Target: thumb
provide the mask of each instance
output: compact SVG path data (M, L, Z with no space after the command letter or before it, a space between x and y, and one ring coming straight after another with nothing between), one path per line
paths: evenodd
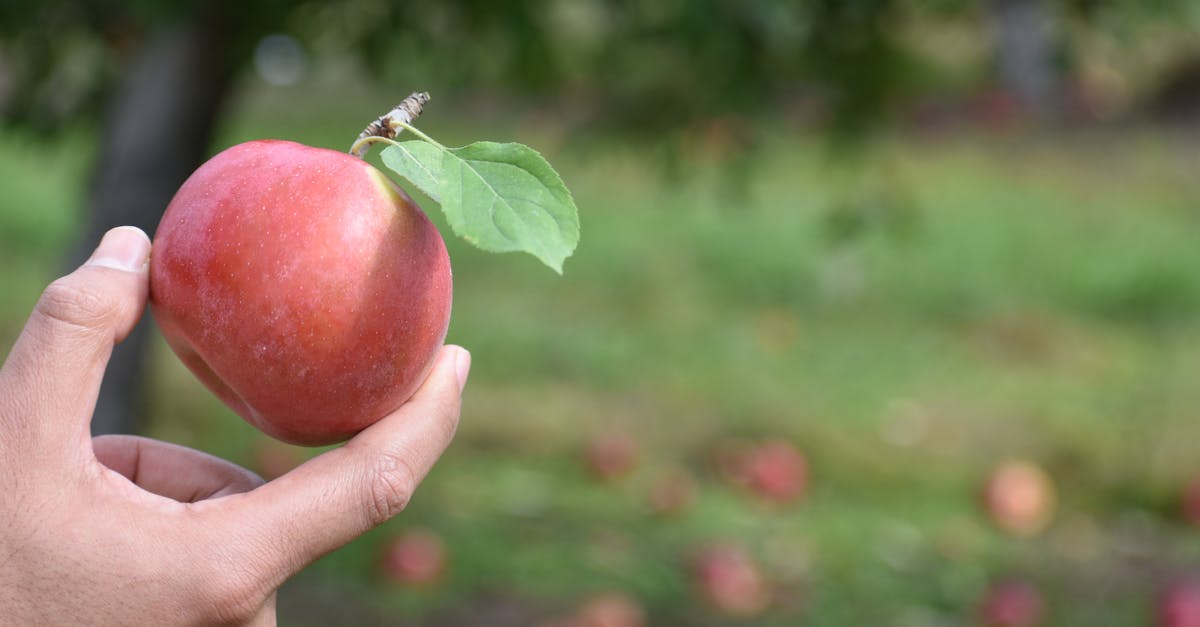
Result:
M272 588L319 557L339 547L398 513L451 441L458 423L462 390L470 367L470 354L463 347L444 346L424 384L408 402L350 440L346 445L313 458L293 471L246 494L224 513L237 530L230 534L229 554L240 555L237 562L262 566L258 574L266 588Z
M129 334L144 310L148 295L147 265L151 244L145 233L135 227L118 227L106 233L99 246L85 264L74 272L55 281L45 290L0 372L0 388L6 397L0 405L0 419L9 424L4 442L21 441L13 438L14 430L28 437L24 444L48 454L71 438L86 434L102 376L113 346Z

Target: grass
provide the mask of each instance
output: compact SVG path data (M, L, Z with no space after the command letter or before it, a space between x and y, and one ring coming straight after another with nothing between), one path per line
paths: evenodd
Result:
M655 624L734 625L702 606L682 567L698 545L722 539L746 543L780 584L781 603L751 623L767 625L962 624L990 578L1013 574L1030 577L1047 593L1050 624L1117 625L1143 623L1159 582L1200 567L1200 533L1177 520L1175 499L1183 482L1197 470L1200 393L1200 199L1192 145L1181 146L1150 130L1105 137L884 139L856 169L829 165L812 137L777 128L746 181L728 181L719 161L696 157L671 178L632 145L560 146L549 154L575 192L582 213L583 241L560 279L525 255L488 256L449 238L457 288L449 340L469 347L476 357L459 437L404 515L314 565L282 594L281 613L292 625L336 622L355 606L369 622L440 621L514 599L528 622L560 612L597 590L623 590L645 604ZM10 340L75 232L89 140L46 146L10 134L0 136L0 258L11 270L1 279L0 330ZM155 350L152 434L251 464L262 438L205 393L159 343ZM798 506L767 508L721 481L710 463L713 449L729 438L786 437L806 452L812 473L811 492ZM1013 539L996 532L978 511L974 495L987 468L1009 456L1035 459L1055 477L1061 501L1053 527L1035 538ZM410 525L434 528L446 539L452 560L448 580L433 590L398 590L374 581L374 557L388 536ZM303 117L266 116L251 103L224 128L221 145L256 136L280 136L330 146L355 135ZM597 482L580 465L580 451L591 436L616 429L634 434L642 452L635 472L614 484ZM643 494L660 475L683 468L698 478L699 500L680 518L662 519L647 514ZM487 137L511 132L536 145L546 128L515 125ZM463 129L438 129L435 117L427 130L452 142Z

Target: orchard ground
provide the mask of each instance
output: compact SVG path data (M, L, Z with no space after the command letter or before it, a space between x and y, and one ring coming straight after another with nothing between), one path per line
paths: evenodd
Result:
M705 141L669 169L645 146L600 139L576 140L536 121L460 130L433 105L422 121L445 140L515 139L542 149L574 191L581 214L582 244L559 278L528 256L482 254L451 236L435 205L417 196L445 234L454 267L455 299L449 340L471 348L475 360L458 438L402 516L314 565L280 592L283 624L461 624L528 625L563 617L596 595L621 594L641 604L650 625L950 625L973 621L989 583L1014 578L1031 582L1043 596L1045 624L1101 626L1146 623L1167 583L1200 570L1200 528L1183 521L1179 497L1200 466L1200 185L1197 141L1154 129L1041 137L1025 133L895 136L874 142L858 171L829 161L822 139L780 125L739 179ZM0 134L0 262L0 333L9 345L44 284L63 269L63 252L75 233L92 139L85 134L49 143ZM207 394L159 341L154 353L150 434L257 467L264 438ZM1058 498L1052 521L1035 535L1009 536L989 520L980 505L980 486L993 466L1012 458L1031 460L1052 476ZM280 117L253 100L237 110L214 149L252 138L275 137L344 149L376 110L290 110ZM768 609L748 617L714 613L693 581L693 559L708 546L741 545L757 560L770 586ZM801 497L781 503L757 498L722 469L722 450L766 440L789 441L804 454L808 477ZM434 584L408 587L381 579L379 561L390 538L415 527L440 535L447 564ZM626 469L601 476L588 466L588 445L615 432L637 444ZM667 477L681 477L693 492L671 512L656 512L647 495Z

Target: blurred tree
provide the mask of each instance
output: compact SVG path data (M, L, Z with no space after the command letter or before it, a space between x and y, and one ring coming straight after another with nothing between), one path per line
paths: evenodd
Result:
M1041 118L1055 117L1060 111L1062 97L1061 70L1056 63L1058 35L1054 19L1045 0L988 0L995 39L995 49L998 73L1001 84L1016 96L1025 110Z
M80 262L109 227L125 224L137 225L150 234L170 197L206 154L222 101L231 87L237 68L269 21L267 17L279 2L258 3L258 14L226 2L191 3L82 1L38 2L15 0L0 8L5 61L15 69L10 101L3 103L5 119L43 131L62 130L99 118L103 121L87 197L86 226L68 261L72 266ZM95 433L136 432L142 415L141 386L148 329L143 323L114 353L92 423Z

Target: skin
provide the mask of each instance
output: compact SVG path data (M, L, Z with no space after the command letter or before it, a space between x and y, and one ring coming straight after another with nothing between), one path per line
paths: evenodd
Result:
M399 513L455 433L471 356L463 349L449 345L440 350L428 377L409 401L344 444L265 484L251 472L205 453L149 439L130 436L89 437L89 424L100 382L113 346L131 331L147 303L150 242L138 229L122 226L109 232L86 265L48 286L0 372L0 609L4 624L147 625L275 624L275 592L281 583L316 559Z
M168 207L156 233L151 271L151 304L155 319L171 347L200 380L248 422L279 439L304 446L343 441L406 401L422 382L447 333L452 297L450 263L441 234L422 211L372 165L345 153L278 140L261 140L232 146L206 162L182 185Z

